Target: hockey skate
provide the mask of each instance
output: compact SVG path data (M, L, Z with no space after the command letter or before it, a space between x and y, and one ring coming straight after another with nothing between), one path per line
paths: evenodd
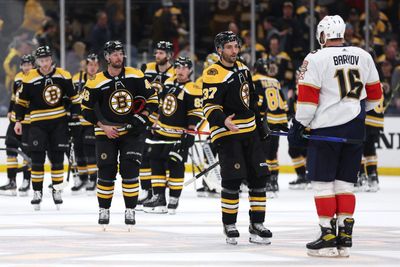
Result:
M79 178L81 177L74 177L74 185L71 189L71 194L73 195L77 195L83 192L82 191L84 188L85 190L86 182L87 181L83 181Z
M321 257L335 257L339 256L337 248L336 227L336 219L333 218L331 221L331 227L329 228L320 226L321 230L320 237L316 240L307 244L306 246L308 250L307 254L310 256Z
M32 198L31 203L33 206L35 211L39 211L40 210L40 206L42 199L42 192L40 191L34 191L33 200Z
M310 184L310 183L309 179L308 181L305 175L298 175L296 180L289 182L289 189L296 190L303 190L307 188Z
M226 243L229 244L233 245L237 245L237 239L240 235L238 230L237 229L235 224L228 224L230 225L225 224L223 225L224 229L224 233L226 236Z
M142 211L144 203L150 201L153 195L152 192L151 188L150 190L144 190L140 192L138 201L135 210L140 211Z
M273 188L271 182L272 181L267 180L266 183L266 196L268 199L272 199L276 197L276 195L274 191L273 192Z
M18 188L19 196L27 196L30 188L30 180L26 179L23 179L22 185Z
M176 214L176 210L179 204L179 198L175 197L170 197L169 200L168 207L167 205L168 212L170 215L174 215Z
M373 174L368 175L368 187L367 192L378 192L380 188L379 187L379 182L378 175L375 173L371 173Z
M53 189L52 194L53 200L56 206L57 210L60 210L60 207L63 202L61 195L61 191L59 190L57 190Z
M135 217L135 213L134 209L128 208L125 211L125 223L128 227L128 231L131 232L132 230L132 226L136 224Z
M86 184L86 191L87 195L95 195L96 191L96 181L88 181Z
M252 243L268 245L272 242L268 239L272 237L272 233L261 223L251 223L249 226L249 234L250 232L249 242Z
M101 208L99 210L99 215L98 224L102 226L103 231L106 231L106 227L109 223L110 219L110 213L109 209Z
M344 221L344 227L339 227L337 239L337 247L339 255L339 256L344 257L349 257L350 255L350 249L352 246L352 234L354 223L354 219L352 218L346 218Z
M271 175L270 179L271 181L272 190L276 195L278 191L279 192L278 176L279 175Z
M164 194L155 194L157 195L153 195L151 199L145 203L143 205L143 210L147 213L160 213L158 214L166 213L168 212L166 200Z
M354 186L354 191L357 192L366 192L368 188L368 179L365 173L361 173L363 174L359 174L358 177L357 183Z
M0 187L0 193L1 195L12 196L16 196L17 194L16 188L17 190L15 179L9 179L9 180L8 184L4 185Z

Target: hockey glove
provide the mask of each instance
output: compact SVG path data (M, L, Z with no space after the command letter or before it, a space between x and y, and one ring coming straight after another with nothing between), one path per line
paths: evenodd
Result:
M308 143L307 138L306 140L303 136L305 132L305 126L304 126L294 118L292 120L292 124L289 130L288 135L288 141L290 146L297 147L306 147Z
M127 125L126 126L126 127L131 135L139 135L145 131L147 126L150 124L148 117L142 114L135 114L132 116L131 123Z
M195 137L194 135L186 133L185 133L181 135L181 143L182 149L188 149L194 145Z
M258 131L260 138L261 141L267 140L271 131L269 127L266 119L264 118L263 120L259 119L256 119L256 127Z

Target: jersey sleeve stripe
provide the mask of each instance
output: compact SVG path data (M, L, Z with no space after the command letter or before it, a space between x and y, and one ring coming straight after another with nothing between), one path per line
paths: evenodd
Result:
M298 102L312 103L313 104L317 105L319 101L319 88L317 89L316 87L304 84L299 84L298 87L299 92L298 95Z
M366 84L365 89L366 87L367 96L367 100L370 101L377 101L381 99L382 95L382 90L380 82L376 82L374 83Z

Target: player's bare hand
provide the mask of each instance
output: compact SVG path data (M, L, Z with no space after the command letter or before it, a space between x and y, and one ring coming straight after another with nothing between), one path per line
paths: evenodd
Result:
M18 135L22 135L22 126L21 122L16 122L14 128L15 133Z
M119 134L117 128L115 126L103 125L101 127L103 131L104 131L108 138L113 139L117 138L118 136L119 138Z
M232 114L226 118L224 122L225 126L231 131L234 132L238 132L239 130L239 129L232 120L234 118L235 114Z

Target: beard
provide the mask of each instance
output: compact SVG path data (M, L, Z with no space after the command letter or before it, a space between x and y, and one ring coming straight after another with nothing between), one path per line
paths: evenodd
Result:
M111 67L116 68L117 69L122 68L123 64L123 62L122 61L118 61L116 62L112 62L110 63Z
M156 64L159 65L163 66L164 65L168 62L168 59L166 58L162 58L164 59L156 59Z
M237 59L237 55L233 56L229 56L224 54L223 52L222 55L222 59L228 63L233 64L235 63Z

